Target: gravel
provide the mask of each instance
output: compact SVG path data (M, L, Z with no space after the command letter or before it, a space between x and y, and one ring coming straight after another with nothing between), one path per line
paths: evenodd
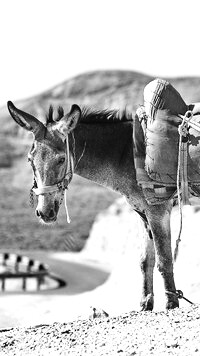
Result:
M200 305L193 305L186 308L180 308L165 312L132 312L116 317L111 318L102 314L95 317L91 316L88 320L78 320L68 323L55 323L51 325L37 325L33 327L23 328L0 329L0 355L24 355L82 355L114 355L127 356L138 355L142 356L153 355L179 355L183 356L200 355Z

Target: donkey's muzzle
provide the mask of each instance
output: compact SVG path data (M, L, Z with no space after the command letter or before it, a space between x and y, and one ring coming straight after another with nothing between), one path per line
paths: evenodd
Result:
M45 223L52 223L56 221L57 220L57 216L59 208L59 203L58 205L56 201L54 205L52 208L51 208L47 210L43 211L39 209L36 209L36 216L40 219Z

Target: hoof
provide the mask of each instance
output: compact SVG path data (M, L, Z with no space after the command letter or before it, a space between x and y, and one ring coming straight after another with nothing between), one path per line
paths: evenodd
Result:
M168 301L166 305L166 309L168 310L178 308L179 306L179 301L177 300L175 301Z
M172 309L178 308L179 306L179 302L178 297L176 292L170 292L166 291L167 300L166 304L166 308L167 310Z
M149 294L148 296L141 300L140 307L141 305L141 311L151 311L153 310L154 302L154 298L152 294Z

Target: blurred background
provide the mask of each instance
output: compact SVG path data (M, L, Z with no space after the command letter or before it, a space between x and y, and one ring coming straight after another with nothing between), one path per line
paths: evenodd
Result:
M6 100L11 100L19 107L42 119L47 111L50 104L63 106L67 111L73 103L99 108L120 109L126 107L133 112L143 101L143 90L145 85L156 77L167 78L180 93L187 103L200 101L199 3L194 0L189 1L170 0L166 2L157 0L41 0L8 0L0 3L1 18L0 23L1 51L0 64L0 241L2 250L23 251L41 251L74 251L83 249L98 214L117 201L119 196L115 193L79 177L74 177L68 195L68 205L72 223L67 226L64 208L60 212L58 222L54 227L40 225L29 205L29 191L32 185L32 171L26 160L32 137L16 125L7 113ZM116 231L109 231L110 235L114 235ZM112 249L109 243L109 257ZM91 257L94 251L89 247Z

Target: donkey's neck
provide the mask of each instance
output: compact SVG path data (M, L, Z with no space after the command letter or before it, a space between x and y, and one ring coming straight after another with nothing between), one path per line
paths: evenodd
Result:
M74 130L74 141L75 165L76 163L75 173L83 177L110 188L116 191L122 191L121 186L123 180L128 179L133 182L134 176L133 156L132 149L132 122L123 122L121 123L97 123L93 124L87 123L82 123Z

